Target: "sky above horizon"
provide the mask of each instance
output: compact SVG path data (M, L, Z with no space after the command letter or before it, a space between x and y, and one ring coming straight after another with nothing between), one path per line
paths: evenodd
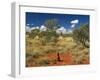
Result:
M67 29L71 29L73 27L80 27L81 24L89 24L89 15L81 15L77 14L79 15L73 14L60 14L56 13L58 14L54 13L42 13L30 12L26 12L26 21L25 25L31 27L32 28L33 27L37 27L38 26L39 27L43 25L44 25L45 21L51 19L57 19L60 26L66 28Z

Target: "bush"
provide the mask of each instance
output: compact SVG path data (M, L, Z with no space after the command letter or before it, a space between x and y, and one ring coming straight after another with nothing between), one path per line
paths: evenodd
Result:
M26 53L26 57L30 57L31 55L32 54Z
M75 43L82 44L84 47L89 48L89 25L87 24L83 25L80 25L82 26L78 29L75 29L73 32L73 39L77 42Z
M33 58L31 54L27 53L26 54L26 61L29 61L33 59L31 58Z
M79 56L74 60L75 64L82 64L83 58L83 56Z
M33 38L39 34L39 30L37 29L35 29L31 31L31 37Z
M46 65L50 64L50 60L42 60L38 63L42 66L48 66Z
M42 55L38 52L33 52L32 55L33 58L38 58Z

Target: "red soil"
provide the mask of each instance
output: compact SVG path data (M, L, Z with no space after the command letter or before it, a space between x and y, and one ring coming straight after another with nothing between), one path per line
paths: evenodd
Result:
M50 61L48 65L49 66L55 66L68 65L72 65L73 64L74 65L75 64L73 60L73 58L71 52L71 51L66 52L68 53L60 54L60 60L62 61L58 61L57 58L58 58L57 54L53 53L50 54L50 53L44 56L46 58L48 59L46 60L50 60ZM32 67L41 66L39 64L35 64L35 62L33 60L29 62L28 63L27 67ZM84 58L84 61L83 59L82 64L89 64L89 58ZM55 62L51 61L54 60L55 60ZM42 57L43 57L43 56L42 55Z
M53 66L51 65L56 66L63 65L72 64L73 64L73 60L72 56L70 52L64 54L60 54L60 57L61 61L57 61L57 62L58 63L54 64L51 63L49 66ZM48 55L48 59L57 59L57 54L48 54L47 57Z

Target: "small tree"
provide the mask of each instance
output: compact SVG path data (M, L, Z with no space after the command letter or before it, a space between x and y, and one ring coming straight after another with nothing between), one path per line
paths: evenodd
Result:
M46 20L44 24L47 28L47 29L51 30L55 30L59 27L58 22L58 20L56 19L48 19L50 20Z
M31 31L30 36L32 38L36 37L39 33L40 32L39 29L35 29Z
M58 35L57 33L56 35L56 31L52 31L51 29L51 31L47 30L48 31L44 31L39 34L39 35L43 40L45 43L54 42L56 42Z
M85 47L89 48L89 28L88 24L84 24L86 25L80 25L82 26L78 29L75 29L73 32L73 39L77 42L75 43L81 44Z

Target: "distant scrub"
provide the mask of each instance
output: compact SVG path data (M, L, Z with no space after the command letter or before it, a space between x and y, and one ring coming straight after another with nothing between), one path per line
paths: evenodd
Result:
M89 32L88 25L83 25L79 28L78 29L74 29L73 33L67 34L57 34L55 30L52 30L53 27L50 27L50 24L51 22L53 26L53 22L51 19L50 21L46 21L45 24L46 25L48 25L48 27L47 31L40 31L37 29L32 30L29 34L28 32L25 34L29 36L26 36L26 59L27 67L29 62L32 62L32 65L41 66L46 66L52 64L56 64L58 62L59 64L61 60L62 60L60 55L63 54L67 54L69 51L72 56L73 60L73 64L82 64L82 63L85 58L89 58ZM56 55L55 59L48 59L48 54L56 54ZM47 56L46 58L44 57ZM56 25L55 23L54 25ZM57 28L56 26L55 28Z

